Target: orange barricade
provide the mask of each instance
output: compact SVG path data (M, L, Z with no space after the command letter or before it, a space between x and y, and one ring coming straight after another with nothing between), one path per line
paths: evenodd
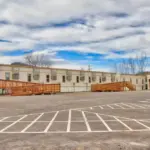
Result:
M37 85L28 86L16 87L12 87L11 90L11 95L13 96L17 96L30 95L34 95L47 94L56 93L60 92L60 84L41 84Z
M104 92L108 92L111 91L109 92L113 91L116 92L125 91L127 87L129 89L127 90L134 91L136 90L136 88L132 83L128 82L115 82L113 83L99 84L92 84L91 87L91 91L94 92L99 92L97 91Z
M11 80L4 80L0 79L0 89L9 89L13 87L27 86L39 84L37 83L26 82Z

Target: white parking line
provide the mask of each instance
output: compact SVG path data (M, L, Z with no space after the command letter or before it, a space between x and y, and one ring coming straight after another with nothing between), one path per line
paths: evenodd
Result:
M98 113L96 113L96 115L101 121L107 129L108 131L112 131L112 130L108 125L103 119L101 116L100 117Z
M142 123L135 119L133 119L134 121L141 125L150 130L150 127L149 127L146 125Z
M102 106L99 106L99 108L104 109Z
M137 130L137 129L132 131L128 130L114 130L110 131L106 130L94 131L91 132L94 133L111 133L109 132L116 133L120 133L124 132L122 133L127 132L149 132L149 130L141 129ZM53 131L51 132L47 132L47 134L68 134L66 131ZM32 131L34 132L24 132L23 134L43 134L45 132L36 132ZM73 131L69 132L69 134L79 133L90 133L87 131ZM21 132L3 132L0 134L22 134Z
M133 106L135 106L140 108L147 109L145 107L137 105L138 104L128 103L129 104Z
M149 101L141 101L139 102L146 103L150 103Z
M10 117L5 117L1 119L0 122L1 122L9 118Z
M129 132L136 131L149 131L150 133L150 128L148 125L144 125L147 123L142 121L144 121L144 119L136 119L128 118L117 116L110 115L97 113L95 112L85 111L71 109L69 110L64 111L67 112L67 115L66 115L68 119L65 121L57 121L55 120L58 115L58 114L60 111L55 112L52 117L53 117L51 121L42 121L38 120L46 113L42 113L38 115L36 119L34 118L31 123L31 121L24 121L23 119L29 115L20 116L20 117L21 118L16 121L9 121L5 120L8 118L12 119L9 117L1 118L0 122L6 122L11 123L9 126L8 124L0 131L0 135L2 133L79 133L98 132L118 132L118 131L122 132L122 130L115 130L111 129L111 125L109 128L109 124L110 126L112 121L113 122L119 123L126 127L124 131L131 131ZM41 123L41 127L42 126L42 122L45 123L43 122L47 123L47 127L42 130L44 131L40 132L36 132L35 128L33 131L28 130L34 123L38 123L36 122ZM18 124L17 125L18 121L20 123L26 122L28 123L26 127L21 131L17 132L10 132L7 129L14 126L14 124L16 128ZM59 131L59 128L62 128L60 127L58 127L56 131L50 131L50 129L54 122L61 122L66 124L66 131ZM85 123L85 127L88 129L85 131L72 131L72 125L77 122L80 122ZM96 126L96 122L101 124L105 126L107 128L103 130L93 131L94 130L90 127L90 123L95 123ZM79 120L72 121L72 114L73 116L72 110L76 111L75 112L79 111L82 115L83 120L79 119ZM133 129L129 126L131 125L126 124L127 121L132 121L130 122L136 125L137 124L142 125L144 129L136 130L137 129L133 127ZM93 119L89 120L87 119L90 114L90 113L95 115L98 118L95 120ZM115 110L115 106L120 105L117 103L117 104L118 105L114 104L107 105L112 106ZM103 119L103 116L110 117L107 119ZM131 106L131 104L135 105L133 104L135 103L127 103L127 105ZM150 119L145 119L146 122L150 121ZM134 108L137 107L136 105ZM38 126L34 126L37 127L38 129ZM141 108L143 106L142 104ZM89 108L91 107L86 107ZM107 106L106 104L105 106Z
M126 124L116 117L114 115L114 118L124 126L130 130L131 131L133 131L133 129L132 129Z
M149 102L147 101L139 101L143 103L145 102Z
M113 104L116 106L120 107L122 109L126 109L118 104Z
M150 108L150 105L142 104L142 106L149 108Z
M16 124L20 121L26 117L28 116L26 115L24 116L11 124L1 130L0 131L1 132L3 132L9 128Z
M114 109L112 106L108 105L106 106L112 109Z
M86 117L84 112L82 110L82 115L87 128L88 132L91 132L91 129Z
M71 122L71 114L72 114L71 110L69 110L68 123L67 128L67 132L70 132Z
M43 113L40 115L34 120L26 127L21 131L23 133L29 128L39 119L45 114Z
M122 103L121 104L130 108L135 109L135 107Z
M45 133L48 132L48 131L52 125L59 112L60 111L57 111L52 119L44 131Z

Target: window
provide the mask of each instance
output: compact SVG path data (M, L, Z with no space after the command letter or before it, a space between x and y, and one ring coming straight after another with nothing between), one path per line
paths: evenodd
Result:
M67 70L66 73L66 79L67 81L71 81L72 79L72 71Z
M124 77L123 79L124 83L126 80Z
M53 80L57 80L57 76L56 75L52 75L51 78Z
M147 82L147 76L145 79L145 82Z
M57 71L55 70L51 70L51 79L53 80L57 80Z
M32 81L31 76L31 74L28 74L28 82L31 82Z
M136 79L136 84L138 84L138 79Z
M66 77L67 81L71 81L72 80L72 76L68 76Z
M34 74L33 77L34 80L39 80L40 76L39 74Z
M115 75L111 75L111 82L115 82Z
M13 73L12 75L12 79L15 80L19 80L19 73Z
M96 80L96 76L92 76L92 81L95 82Z
M80 81L84 81L85 79L84 75L83 77L82 75L80 78Z
M46 75L46 82L50 82L50 76L48 75Z
M89 77L89 83L91 83L91 77Z
M65 76L62 76L62 81L64 84L66 80Z
M102 81L101 76L99 79L99 83L103 82Z
M144 84L144 79L142 79L142 84Z
M76 82L79 83L79 76L76 77Z
M85 81L85 74L84 70L81 70L80 73L80 81Z
M40 70L36 68L33 68L33 79L35 80L39 80L40 76Z
M106 80L106 76L103 76L102 79L103 82L107 81Z
M7 72L5 74L5 80L10 80L10 74L11 73Z
M93 72L92 75L92 82L95 82L96 80L96 73Z
M146 83L145 87L146 91L148 89L148 85Z
M132 79L130 77L130 81L132 84Z

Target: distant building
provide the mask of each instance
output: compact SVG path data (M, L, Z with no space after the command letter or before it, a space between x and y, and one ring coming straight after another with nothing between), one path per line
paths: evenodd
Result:
M115 82L126 81L128 81L135 85L137 90L149 90L150 88L150 73L146 73L137 75L123 74L118 74L107 72L103 72L87 70L88 71L82 70L61 69L55 68L34 67L30 66L21 64L22 65L15 63L17 64L5 65L1 64L0 67L0 79L9 80L15 80L29 82L42 83L46 84L55 83L60 83L61 85L61 91L64 92L86 91L91 91L91 84L94 84L99 83L99 84Z

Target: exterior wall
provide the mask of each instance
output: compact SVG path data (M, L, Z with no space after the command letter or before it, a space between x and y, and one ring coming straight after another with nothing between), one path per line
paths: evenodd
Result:
M80 81L81 70L68 70L71 72L72 76L72 80L70 81L69 82L66 78L67 73L67 69L55 69L57 73L57 80L52 80L51 77L51 70L55 70L54 69L46 68L37 68L37 71L38 69L40 75L39 80L34 80L33 75L33 68L25 66L18 66L4 65L0 65L0 79L5 79L5 73L8 72L10 73L10 80L12 80L13 68L19 68L19 81L23 81L27 82L28 80L28 74L31 74L31 82L48 84L53 83L60 83L61 85L61 91L64 92L71 92L86 91L90 91L91 89L91 84L105 83L115 82L124 81L132 81L132 85L133 83L135 85L137 90L142 90L146 89L146 76L144 75L124 75L109 73L100 72L88 71L81 71L84 73L85 79L84 81ZM148 84L148 89L150 89L150 75L147 76ZM50 77L50 82L47 82L46 79L46 75L49 75ZM95 77L95 81L92 80L92 77L93 73ZM65 76L65 82L63 82L62 77ZM79 83L77 83L77 75L79 78ZM91 79L91 83L89 81L89 76ZM112 80L113 76L115 78Z
M145 76L141 76L129 75L121 75L121 77L120 81L127 81L132 82L132 84L136 86L136 90L140 91L138 90L144 90L145 88Z
M147 85L147 87L150 91L150 75L147 75L147 79L146 83Z

